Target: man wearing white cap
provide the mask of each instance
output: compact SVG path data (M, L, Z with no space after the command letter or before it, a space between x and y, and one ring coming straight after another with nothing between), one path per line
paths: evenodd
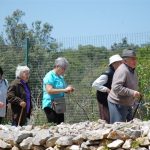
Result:
M99 112L100 118L104 120L105 120L108 124L110 119L109 116L109 112L107 98L108 94L109 94L112 82L112 79L115 71L122 62L122 57L121 59L120 55L117 54L112 56L109 59L109 66L108 70L107 70L103 73L101 74L99 78L98 78L93 82L92 87L96 89L97 90L96 94L99 108Z
M117 69L114 74L112 83L111 90L108 96L108 103L110 115L110 123L119 122L123 122L130 121L132 118L132 107L135 101L135 98L139 98L140 97L140 93L137 91L138 87L138 80L137 75L135 71L136 66L137 62L137 59L135 51L131 49L125 49L124 51L123 49L122 58L124 59L124 63L121 64Z

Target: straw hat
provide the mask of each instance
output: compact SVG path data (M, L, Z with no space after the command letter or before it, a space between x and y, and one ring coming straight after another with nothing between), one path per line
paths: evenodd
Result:
M109 59L109 65L110 65L115 62L120 61L122 61L123 60L119 54L118 54L111 56Z

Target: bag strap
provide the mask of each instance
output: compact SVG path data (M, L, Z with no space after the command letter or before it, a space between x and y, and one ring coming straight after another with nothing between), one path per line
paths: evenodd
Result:
M55 109L55 105L53 100L52 104L52 108Z
M5 84L7 88L8 86L8 82L5 78L4 81Z

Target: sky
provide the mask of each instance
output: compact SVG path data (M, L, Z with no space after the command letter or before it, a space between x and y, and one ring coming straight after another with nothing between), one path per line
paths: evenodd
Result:
M13 11L17 9L21 10L26 13L22 19L28 26L30 28L32 22L39 20L43 23L47 22L53 26L52 35L54 37L71 37L88 36L105 35L112 34L133 33L146 32L150 31L150 0L2 0L0 6L0 33L4 31L5 17L11 15Z

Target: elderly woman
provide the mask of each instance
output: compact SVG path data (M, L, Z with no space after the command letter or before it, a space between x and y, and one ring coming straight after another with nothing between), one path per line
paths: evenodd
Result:
M71 86L66 86L65 80L64 80L63 76L68 66L68 62L65 57L60 57L56 59L55 62L53 70L49 71L45 76L43 80L43 93L42 108L43 108L47 118L48 122L52 122L58 124L59 124L62 122L64 122L64 112L61 113L57 113L55 109L53 107L53 102L58 98L63 99L64 97L64 93L70 93L74 91L74 88Z
M30 87L29 89L28 82L30 73L30 69L26 66L18 66L16 69L16 78L10 85L8 89L7 95L7 99L10 104L11 102L12 116L12 125L16 126L19 125L21 126L26 125L27 121L27 118L30 118L31 110L32 109L31 96Z

